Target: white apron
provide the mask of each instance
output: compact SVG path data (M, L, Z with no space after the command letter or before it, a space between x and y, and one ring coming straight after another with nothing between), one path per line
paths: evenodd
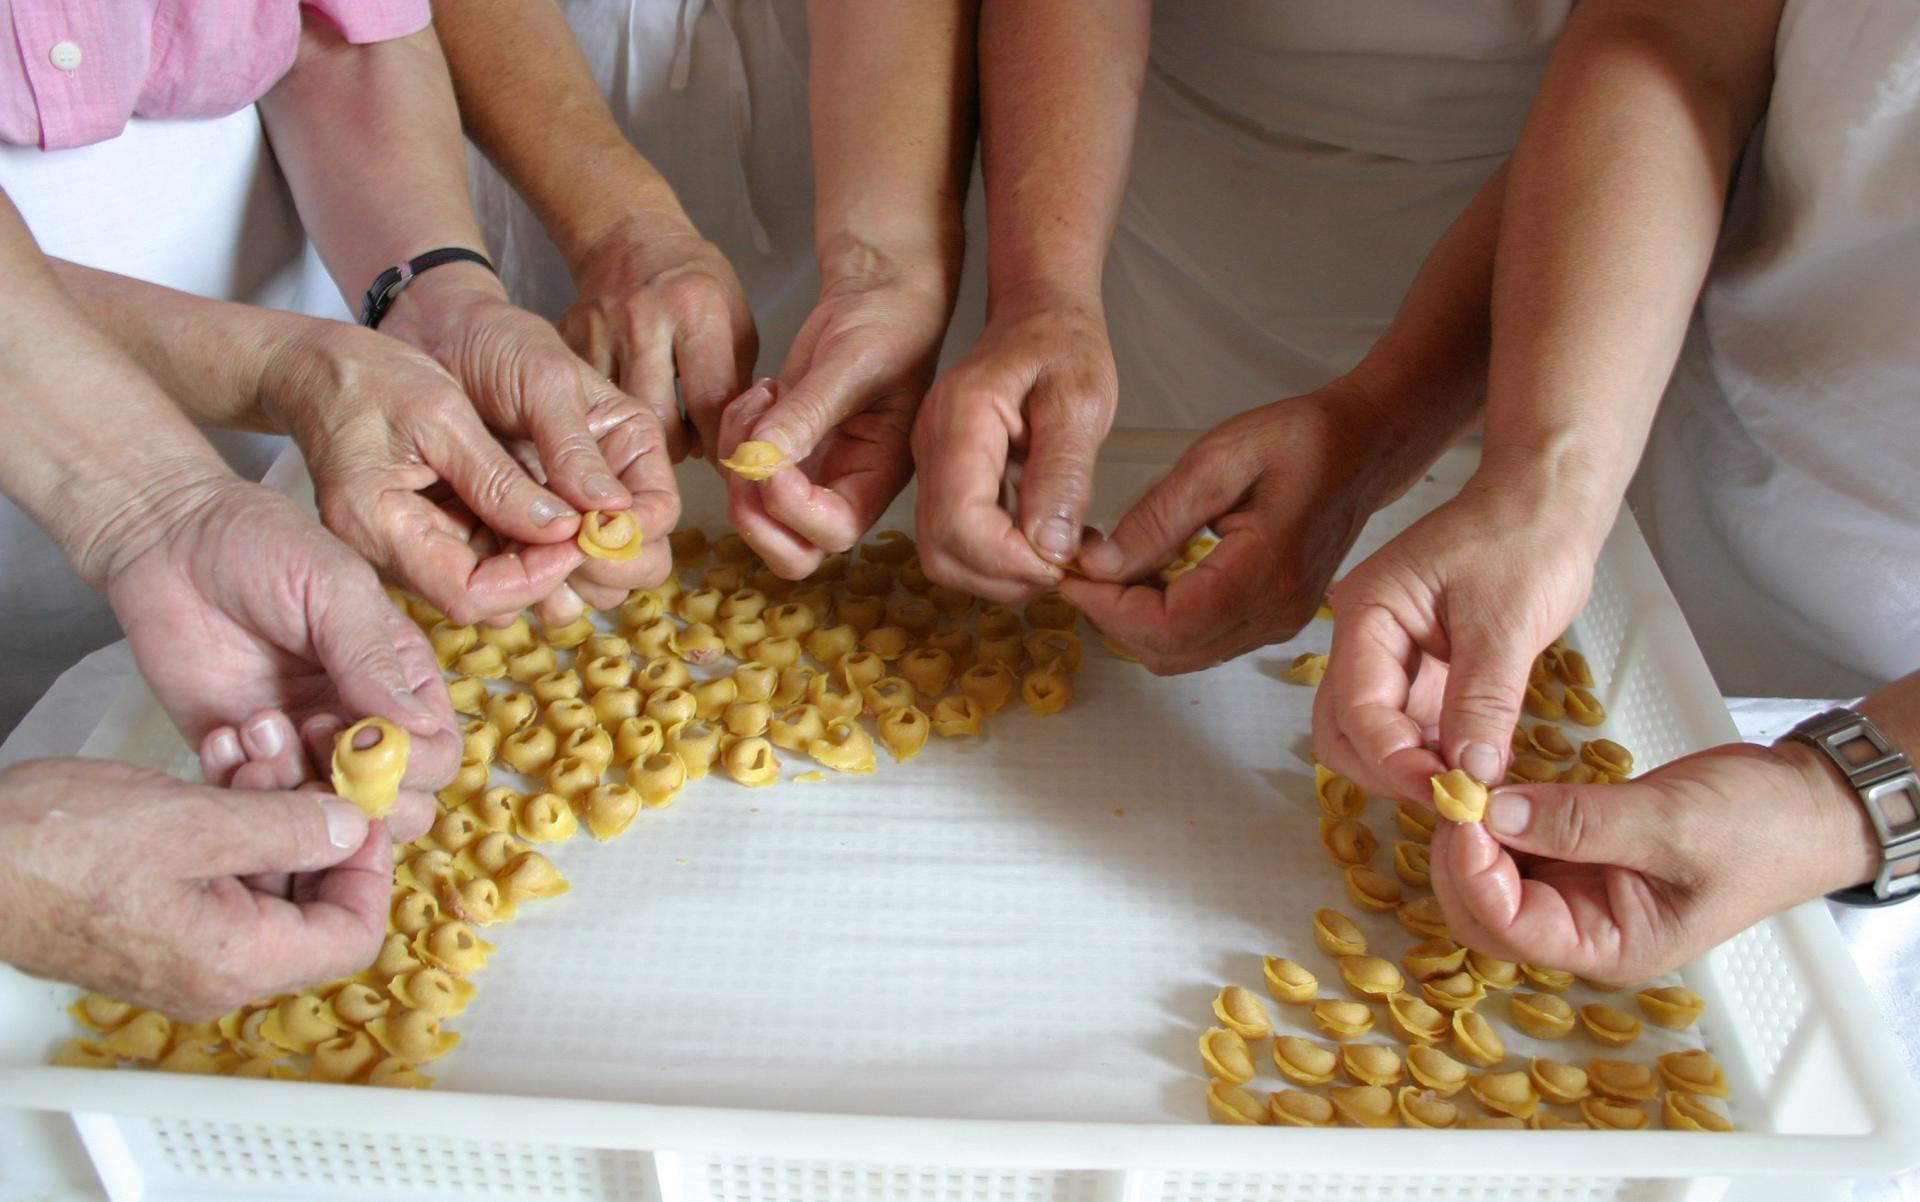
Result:
M316 260L309 262L294 207L273 163L256 111L251 106L227 117L208 120L130 120L121 136L102 143L52 152L0 144L0 182L45 253L198 294L343 317L346 309ZM121 635L105 602L76 577L52 543L15 505L0 496L0 664L0 736L5 734L65 667ZM256 435L217 433L211 436L238 472L253 479L262 474L284 440Z
M1352 367L1384 330L1428 250L1512 149L1571 0L1373 0L1355 5L1305 0L1212 0L1155 5L1152 48L1129 184L1103 289L1121 381L1120 423L1205 428L1255 406L1317 387Z
M1776 80L1767 122L1746 155L1717 258L1631 497L1634 510L1726 695L1852 698L1920 667L1920 253L1920 7L1908 0L1795 0L1786 7L1776 50Z

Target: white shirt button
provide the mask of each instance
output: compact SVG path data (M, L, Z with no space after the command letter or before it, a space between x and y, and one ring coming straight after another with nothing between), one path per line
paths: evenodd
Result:
M49 53L49 60L54 67L63 71L73 71L79 67L83 58L82 49L73 41L60 41L53 46Z

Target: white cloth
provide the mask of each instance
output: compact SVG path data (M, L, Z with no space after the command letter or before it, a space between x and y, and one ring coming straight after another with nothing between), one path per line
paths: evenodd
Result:
M1855 697L1920 666L1920 285L1920 9L1910 0L1791 0L1782 16L1770 113L1743 166L1716 261L1632 496L1635 512L1725 693Z
M560 0L562 8L622 131L668 180L698 229L727 255L748 292L761 338L759 373L772 375L818 295L818 278L813 256L812 172L807 107L807 44L804 0ZM564 261L528 207L490 163L477 154L471 156L476 208L503 279L516 303L554 320L571 305L576 294Z
M1361 6L1296 0L1220 0L1155 6L1151 55L1128 188L1106 273L1105 298L1121 385L1121 424L1205 428L1256 405L1316 388L1354 365L1384 329L1432 245L1512 149L1571 0L1377 0Z
M57 152L0 144L0 183L45 253L194 293L342 317L346 309L306 247L292 202L275 167L256 112L252 107L212 120L131 121L122 135L107 142ZM0 496L0 664L0 734L8 730L67 666L89 651L118 637L118 627L103 600L75 576L56 547L15 505ZM210 436L239 473L256 479L272 461L283 439L217 432Z

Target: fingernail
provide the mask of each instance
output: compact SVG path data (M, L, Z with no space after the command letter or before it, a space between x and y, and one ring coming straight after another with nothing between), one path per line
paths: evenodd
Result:
M1102 576L1113 576L1119 572L1123 563L1123 554L1116 545L1103 541L1083 546L1078 557L1081 568L1090 574Z
M1490 745L1483 742L1473 742L1462 747L1458 765L1482 783L1494 783L1502 778L1501 755Z
M585 483L585 488L588 493L600 497L612 498L619 496L622 490L616 481L610 476L603 474L596 474L589 477Z
M1506 835L1522 835L1529 825L1532 806L1529 798L1521 794L1503 791L1494 794L1490 800L1485 822L1495 833Z
M279 755L284 749L286 744L281 722L273 718L264 718L252 724L247 728L249 736L262 757L271 757Z
M364 812L351 803L335 799L322 799L321 804L325 813L329 841L337 849L355 849L362 845L366 839L368 819Z
M559 519L576 516L575 511L555 501L543 497L535 500L529 506L529 516L534 525L543 527ZM596 477L596 479L605 479L605 477Z
M222 728L214 733L209 740L209 757L217 766L226 767L236 765L244 761L246 757L236 732L230 728Z
M1045 554L1059 561L1065 561L1073 556L1077 542L1077 529L1066 517L1054 516L1043 520L1036 528L1033 539L1034 545Z

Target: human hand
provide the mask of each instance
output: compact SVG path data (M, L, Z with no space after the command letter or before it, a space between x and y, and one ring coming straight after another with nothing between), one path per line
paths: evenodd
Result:
M651 408L662 426L672 462L717 445L721 409L745 388L758 352L758 337L743 287L724 255L677 215L639 214L622 221L594 239L572 260L578 298L556 324L561 337L596 373ZM676 373L694 431L690 432L675 392Z
M1117 408L1117 376L1099 298L1054 290L995 297L987 327L973 350L935 384L913 428L912 445L919 478L917 522L923 567L934 581L1006 604L1055 587L1079 551L1085 514L1092 500L1094 462ZM1026 456L1015 518L999 502L1008 462L1014 453Z
M1455 939L1503 958L1567 969L1602 984L1630 984L1652 979L1694 958L1762 918L1824 893L1873 879L1880 853L1863 808L1820 752L1785 741L1772 749L1740 744L1711 748L1624 782L1605 785L1529 785L1501 787L1492 794L1485 824L1439 823L1432 845L1433 885Z
M743 440L765 440L780 450L785 465L765 480L753 481L723 468L729 490L729 519L776 574L797 580L814 570L828 553L850 549L873 524L911 476L910 430L934 371L952 305L951 293L938 274L868 264L864 271L830 279L790 349L776 381L761 381L725 408L718 437L721 457L729 457Z
M376 957L386 927L391 885L390 844L380 827L352 804L319 792L241 791L191 784L129 764L85 759L30 760L0 771L0 844L9 850L0 864L0 957L31 974L68 981L187 1020L208 1019L247 1002L361 970ZM254 874L283 874L284 892L262 891L245 883Z
M475 264L452 264L421 276L407 288L383 324L383 330L425 351L449 371L486 425L509 443L509 450L555 494L578 510L630 510L648 544L640 556L628 561L579 557L571 575L537 608L541 621L560 625L580 615L582 602L604 609L617 605L632 589L659 584L671 567L663 536L678 522L679 499L660 421L652 408L626 395L572 353L551 325L507 302L497 280ZM517 550L509 533L481 530L475 532L482 553ZM541 530L540 542L568 542L573 532L556 523Z
M146 681L188 741L196 744L220 726L237 726L263 709L285 710L299 724L323 717L342 724L367 716L381 716L407 729L413 741L405 783L416 790L434 790L452 778L462 745L440 669L425 636L391 604L370 567L277 492L228 477L162 497L108 536L103 589L131 644Z
M1271 643L1286 641L1312 619L1338 566L1389 486L1375 442L1379 430L1357 389L1343 381L1311 394L1287 399L1235 416L1206 433L1127 511L1109 537L1088 536L1078 559L1081 576L1069 575L1059 585L1097 628L1161 675L1199 670ZM1164 586L1152 575L1209 524L1222 540L1198 566Z
M1333 594L1335 626L1327 673L1315 696L1315 752L1321 762L1375 792L1413 801L1430 798L1429 777L1455 766L1486 782L1502 781L1534 657L1565 630L1586 602L1599 549L1613 518L1612 506L1582 506L1565 493L1537 488L1527 474L1485 463L1457 496L1421 519L1347 575Z

